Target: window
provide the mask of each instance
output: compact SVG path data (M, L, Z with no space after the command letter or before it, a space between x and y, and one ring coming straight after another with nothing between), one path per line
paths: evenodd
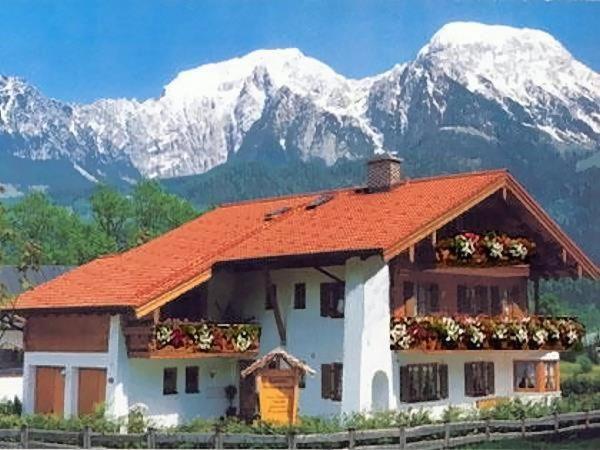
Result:
M343 318L344 314L345 282L333 282L331 283L321 283L320 288L320 311L322 317Z
M266 294L265 295L265 309L267 310L271 310L274 308L274 304L277 300L277 287L275 284L271 284L267 290Z
M483 314L491 315L491 305L488 286L480 286L468 287L460 284L457 288L457 308L459 313L474 315Z
M305 283L296 283L294 287L294 309L306 309L306 287Z
M559 370L558 361L514 361L514 391L521 391L550 392L559 390Z
M322 398L326 399L330 399L334 401L342 401L342 391L343 365L340 363L333 363L331 364L321 364L321 382Z
M417 286L417 315L425 315L439 312L439 289L437 284L433 283L419 283Z
M401 366L400 370L401 374L400 381L401 402L416 402L433 401L448 398L448 369L446 364L430 363L428 364L413 364Z
M199 368L196 366L187 366L185 373L185 393L199 393Z
M163 371L163 395L168 395L177 394L177 368L165 368Z
M547 361L542 363L544 371L544 391L557 391L559 388L559 376L558 361Z
M494 362L468 362L464 364L465 378L465 395L472 397L479 397L494 394Z
M535 391L539 390L537 383L537 369L538 361L514 361L514 391Z

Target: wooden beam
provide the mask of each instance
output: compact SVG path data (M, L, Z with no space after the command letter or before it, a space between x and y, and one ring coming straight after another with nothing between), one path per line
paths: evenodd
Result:
M539 310L539 296L540 298L539 289L539 278L535 278L533 281L534 295L534 314L538 315L540 311Z
M412 245L409 248L409 261L412 263L416 262L415 261L415 247L416 246Z
M577 264L577 273L578 279L581 279L583 276L583 269L581 265L582 264Z
M334 274L321 267L315 266L314 269L325 275L330 278L337 282L342 283L346 282L345 281Z
M277 296L272 296L271 293L272 292L271 288L272 284L269 270L264 270L265 278L265 291L273 308L274 316L280 340L280 345L285 347L286 343L286 328L285 323L282 316L280 307Z
M508 194L507 187L503 187L502 190L502 197L504 201L507 201Z
M561 258L563 263L566 264L567 262L567 252L565 248L562 248L561 253Z
M431 235L431 238L432 246L435 247L437 243L437 231L433 231Z

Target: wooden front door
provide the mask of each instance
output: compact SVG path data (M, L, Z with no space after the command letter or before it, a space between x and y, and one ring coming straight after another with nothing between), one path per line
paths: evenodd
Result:
M79 371L78 384L78 415L80 416L93 414L97 406L105 401L106 393L106 369L79 368L78 373Z
M254 373L244 378L240 377L239 386L239 412L241 417L247 420L252 420L255 416L257 412L257 399L255 379ZM240 360L238 363L239 370L240 372L255 361L249 360Z
M37 366L35 372L35 401L34 412L37 414L50 414L60 416L64 415L64 377L63 372L64 368L60 367L49 367Z

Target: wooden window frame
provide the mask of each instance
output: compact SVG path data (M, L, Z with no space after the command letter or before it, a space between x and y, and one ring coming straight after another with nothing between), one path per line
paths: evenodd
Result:
M163 370L163 395L174 395L178 394L177 387L177 376L178 374L177 367L164 367ZM173 373L174 385L172 386L167 386L167 377L169 373Z
M294 304L293 306L295 310L306 310L306 283L295 283L294 288Z
M495 372L494 363L490 361L471 361L464 363L464 374L465 396L472 397L486 397L495 393ZM483 381L476 383L479 378L483 378Z
M326 282L320 284L320 313L321 317L336 318L334 319L344 318L344 313L338 311L338 304L340 300L345 303L345 282ZM341 292L342 297L338 298Z
M443 363L421 363L417 364L408 364L400 367L400 401L403 403L419 403L432 402L447 399L449 396L449 382L448 365ZM421 391L420 393L414 393L415 389ZM416 381L417 387L412 383Z
M199 374L199 366L185 366L185 394L196 394L200 392L199 387L199 383L200 379Z
M555 360L550 361L540 360L515 360L513 363L513 388L514 392L556 392L560 391L560 366L559 361ZM517 380L517 364L533 364L535 372L535 387L518 387ZM554 389L548 389L546 388L548 380L548 366L550 365L554 366Z
M321 396L323 399L327 399L338 402L342 400L343 368L343 363L337 363L323 364L321 366Z
M416 312L418 316L437 314L440 312L440 293L439 284L435 282L419 282L414 284L413 288L414 290L413 295L416 294Z

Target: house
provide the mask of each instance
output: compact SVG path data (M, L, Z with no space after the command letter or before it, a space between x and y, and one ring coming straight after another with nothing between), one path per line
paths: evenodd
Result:
M23 352L23 331L24 321L22 317L14 315L10 304L5 310L0 313L0 401L12 400L16 397L20 399L22 394ZM37 285L48 281L71 268L67 266L41 266L35 269L30 269L25 272L19 271L16 266L0 266L0 287L7 295L13 297L23 292L23 284Z
M425 407L438 414L446 405L483 406L503 397L544 398L560 395L559 350L575 343L584 331L574 318L541 318L535 315L539 279L551 277L599 277L600 270L556 224L505 169L416 179L404 177L400 160L385 155L368 162L366 186L328 192L297 195L223 205L166 234L130 251L97 259L19 296L17 307L25 318L24 411L70 415L87 413L104 401L109 415L124 416L133 405L145 405L148 415L164 424L175 424L196 417L215 417L233 414L251 418L257 409L254 381L240 378L240 372L260 356L279 346L319 372L301 381L300 414L313 415Z

